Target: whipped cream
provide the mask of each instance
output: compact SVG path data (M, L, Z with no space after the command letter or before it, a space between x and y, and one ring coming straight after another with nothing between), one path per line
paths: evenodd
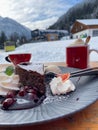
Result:
M53 94L55 95L58 94L56 95L64 94L69 93L67 92L74 91L75 90L75 86L72 82L72 81L68 79L69 80L64 81L63 82L61 77L55 77L55 79L54 77L50 83L50 87Z
M10 89L9 90L19 90L19 76L14 74L12 76L9 76L4 73L2 73L0 74L0 78L1 80L0 80L0 88ZM2 89L2 90L4 90ZM0 89L1 90L1 89Z

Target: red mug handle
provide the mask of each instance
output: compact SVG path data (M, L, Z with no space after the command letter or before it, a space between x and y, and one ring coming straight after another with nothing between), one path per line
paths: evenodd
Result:
M94 52L98 53L98 50L94 49L90 49L89 52L89 54L94 51Z
M6 55L5 59L7 62L11 62L8 55L7 57Z

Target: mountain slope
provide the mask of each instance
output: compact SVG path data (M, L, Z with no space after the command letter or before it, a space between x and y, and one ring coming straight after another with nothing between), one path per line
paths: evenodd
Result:
M3 32L4 32L7 37L9 38L11 35L16 34L20 36L20 37L23 36L24 36L28 39L32 38L31 37L31 30L20 24L14 20L7 17L3 18L4 17L0 17L0 33Z
M89 0L84 0L84 1L78 4L77 4L71 8L63 15L59 18L57 22L49 27L49 29L65 29L69 31L70 31L70 26L72 26L72 25L75 21L77 19L85 19L98 18L98 0L91 0L93 1Z

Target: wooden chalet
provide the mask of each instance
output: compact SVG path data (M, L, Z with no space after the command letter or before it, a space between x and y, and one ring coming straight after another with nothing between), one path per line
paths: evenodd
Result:
M98 19L84 19L80 20L76 20L71 29L71 31L73 38L83 38L89 36L89 35L93 37L96 36L98 36Z

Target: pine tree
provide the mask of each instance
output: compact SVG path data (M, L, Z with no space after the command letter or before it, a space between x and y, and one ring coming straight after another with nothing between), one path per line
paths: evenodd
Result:
M7 39L7 38L4 32L2 30L0 38L0 49L3 49L4 47L4 43Z

